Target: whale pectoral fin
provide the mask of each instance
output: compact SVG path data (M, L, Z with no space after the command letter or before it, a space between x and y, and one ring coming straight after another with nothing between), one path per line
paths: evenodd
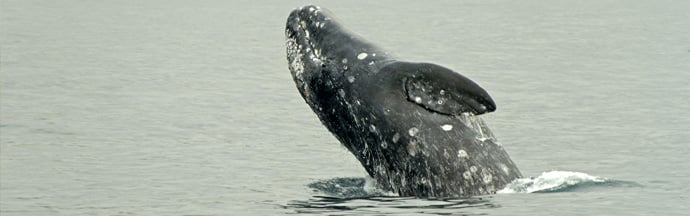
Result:
M408 100L431 111L449 115L459 115L463 113L471 113L478 115L489 112L495 111L496 106L493 100L487 92L477 84L468 78L450 70L434 64L418 64L419 69L404 81L404 85Z

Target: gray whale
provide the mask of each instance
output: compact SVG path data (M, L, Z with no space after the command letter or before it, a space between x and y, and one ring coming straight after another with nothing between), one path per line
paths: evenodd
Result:
M478 116L496 110L496 104L486 90L468 78L447 68L435 64L407 62L395 59L385 51L349 31L334 19L330 12L317 6L305 6L291 12L286 22L287 56L290 71L300 94L325 126L361 163L369 175L382 186L403 196L432 197L461 197L494 193L513 180L521 177L521 173L502 146L498 144L486 125Z

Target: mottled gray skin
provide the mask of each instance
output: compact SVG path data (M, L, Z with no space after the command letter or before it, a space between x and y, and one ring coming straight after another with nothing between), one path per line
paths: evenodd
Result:
M368 173L383 187L398 193L402 196L433 197L460 197L495 193L513 180L521 177L520 172L501 145L497 143L483 121L476 116L496 109L495 103L486 91L469 79L444 67L427 63L414 63L398 61L382 50L343 28L328 11L315 6L307 6L294 10L288 17L286 31L289 67L299 92L321 121L336 137L361 163Z

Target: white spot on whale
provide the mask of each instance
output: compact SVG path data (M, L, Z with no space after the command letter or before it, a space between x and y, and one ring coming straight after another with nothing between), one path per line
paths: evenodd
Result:
M416 142L414 141L410 141L412 142L408 143L407 148L408 154L412 156L415 156L418 150L418 147Z
M381 143L381 147L384 149L386 149L388 145L386 141L382 141Z
M464 179L469 180L471 179L471 173L468 171L464 171L462 175Z
M357 56L358 59L361 60L365 59L368 55L367 53L363 52L361 54L360 52Z
M392 141L395 143L397 143L400 137L401 136L397 133L395 133L392 138Z
M415 102L418 103L422 103L422 98L417 96L415 96L414 99Z
M479 169L475 166L471 166L470 168L470 172L474 173Z
M453 125L449 124L445 124L440 127L445 131L449 131L453 129Z
M459 150L458 151L458 157L463 158L469 157L468 156L468 155L465 150L461 150L463 149Z
M492 175L490 173L486 173L483 178L483 180L484 184L488 184L492 182Z
M369 126L370 131L372 132L376 132L376 126L372 124L372 125Z
M344 98L345 97L345 93L343 89L338 89L338 92L340 96Z
M374 65L374 61L372 61L367 64L369 65Z
M348 76L347 78L348 82L353 83L355 81L355 77L353 76Z
M345 64L349 61L348 60L347 58L343 58L341 62L344 64Z
M415 136L419 131L416 127L413 127L408 130L408 134L411 136Z

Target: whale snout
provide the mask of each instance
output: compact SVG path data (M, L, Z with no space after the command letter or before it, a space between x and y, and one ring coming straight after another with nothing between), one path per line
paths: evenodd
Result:
M286 37L302 36L308 39L312 37L316 36L325 29L331 28L333 25L327 25L332 23L332 17L329 12L317 6L309 5L293 10L288 17L286 24L286 30L287 28Z

